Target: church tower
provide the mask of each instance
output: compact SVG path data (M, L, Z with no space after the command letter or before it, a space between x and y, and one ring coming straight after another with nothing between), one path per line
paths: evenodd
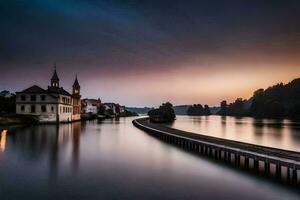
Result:
M77 77L77 73L76 75L75 80L73 84L73 95L80 95L80 87Z
M76 121L81 119L81 102L80 87L77 76L77 73L75 79L75 80L72 87L73 89L72 93L73 105L73 110L72 121Z
M51 82L51 87L54 87L59 88L59 80L56 70L56 66L54 66L55 69L54 70L53 77L52 75Z

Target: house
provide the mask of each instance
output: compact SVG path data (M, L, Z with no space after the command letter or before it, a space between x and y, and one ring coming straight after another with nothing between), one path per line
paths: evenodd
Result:
M119 104L119 108L120 114L121 114L125 113L126 109L125 106L120 106Z
M82 113L84 113L97 114L99 109L101 105L101 100L99 99L83 99L82 102Z
M32 115L37 116L40 122L69 122L77 120L80 120L80 105L81 107L80 98L80 86L76 76L73 86L73 93L71 94L62 87L60 87L59 80L56 69L55 68L53 75L51 79L51 84L46 90L36 85L34 85L22 91L16 93L16 113L22 115Z

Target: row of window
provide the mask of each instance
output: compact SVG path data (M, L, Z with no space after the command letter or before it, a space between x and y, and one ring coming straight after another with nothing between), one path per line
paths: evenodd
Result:
M62 97L62 102L66 104L71 104L71 99L66 97Z
M60 107L60 113L71 113L72 112L72 108L71 107L67 107L63 106L65 107Z
M60 107L60 113L72 113L72 108L70 107ZM35 113L36 111L36 109L37 105L31 105L30 107L30 111L31 113ZM40 108L41 112L47 112L47 108L46 105L41 105ZM25 111L25 107L23 104L21 107L21 111L23 112ZM54 112L54 108L55 107L51 106L50 111L53 112Z
M37 95L30 95L30 101L36 101L37 97ZM45 95L38 95L40 96L40 100L43 101L45 101L46 97ZM24 95L21 96L21 101L26 101L26 96Z
M30 111L31 113L35 113L36 111L36 109L37 105L31 105L30 107ZM41 112L47 112L47 108L46 105L41 105L40 108ZM21 111L24 112L25 111L25 107L23 104L21 107ZM54 112L54 108L55 107L51 106L51 112Z

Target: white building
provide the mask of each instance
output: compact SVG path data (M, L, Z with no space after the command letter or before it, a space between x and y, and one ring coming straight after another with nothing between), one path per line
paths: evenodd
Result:
M37 116L40 122L69 122L80 119L80 117L76 116L76 119L73 119L73 96L80 100L80 95L77 93L72 95L61 87L59 87L59 79L55 70L53 75L51 79L51 84L46 91L40 87L35 85L24 90L16 93L16 113L26 115L33 115ZM78 93L78 89L73 89L73 94L75 90ZM75 86L78 87L78 84L73 84L73 87ZM76 77L76 81L78 82Z
M97 114L99 109L101 105L101 100L99 99L83 99L82 102L82 112L84 113Z

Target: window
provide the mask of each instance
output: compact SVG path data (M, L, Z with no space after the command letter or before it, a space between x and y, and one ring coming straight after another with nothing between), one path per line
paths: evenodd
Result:
M25 110L25 106L23 104L21 107L21 111L24 112Z
M35 105L31 105L31 113L35 113Z
M24 95L21 96L21 101L25 101L26 100L26 96Z
M54 107L52 105L51 107L51 111L53 112L54 111Z
M35 95L31 95L30 97L31 101L36 101L36 96Z
M41 101L45 101L45 97L46 99L45 95L41 95Z
M44 112L46 112L46 106L44 105L41 106L41 111Z

